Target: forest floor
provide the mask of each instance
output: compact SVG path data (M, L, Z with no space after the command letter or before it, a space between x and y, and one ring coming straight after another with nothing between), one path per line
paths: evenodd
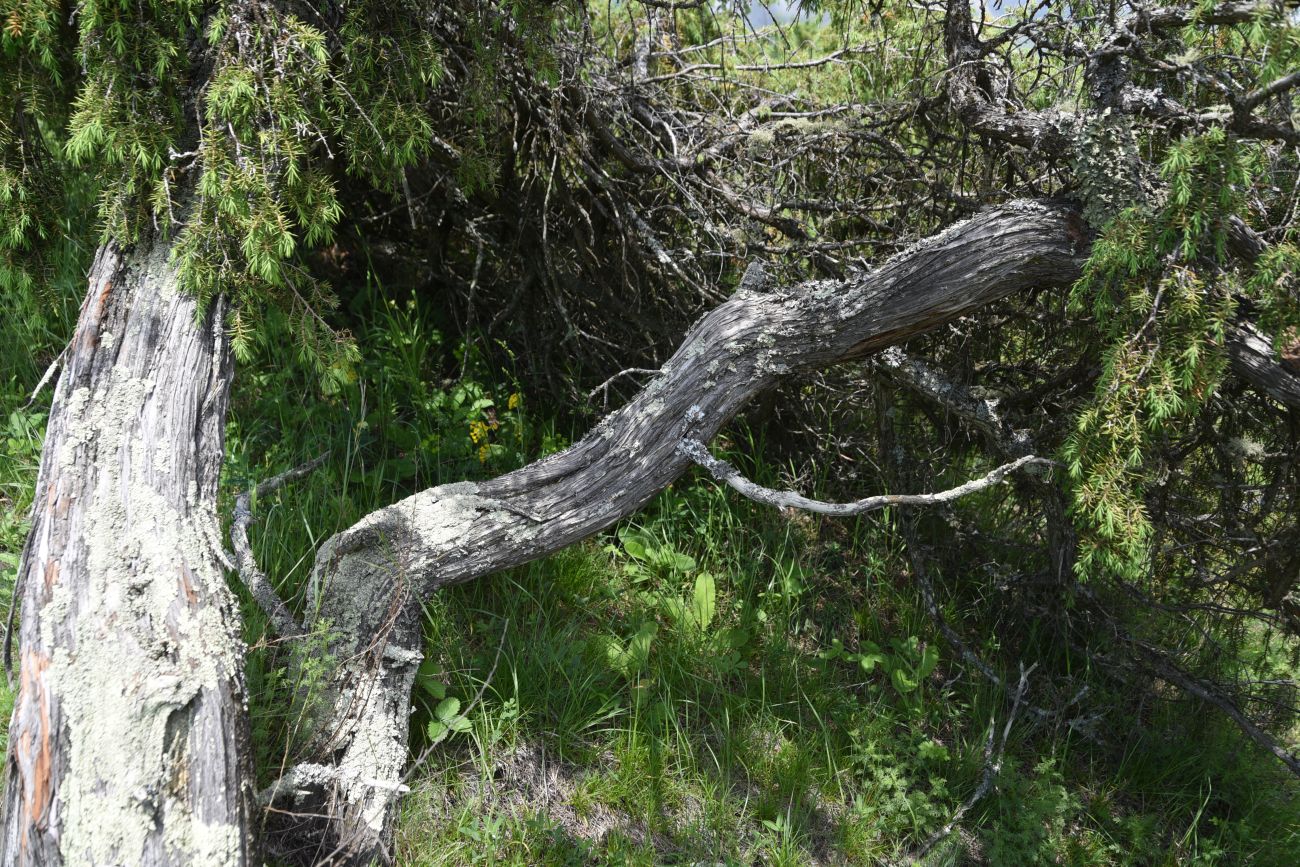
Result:
M944 826L985 779L990 729L996 736L994 785L923 860L932 864L1300 864L1300 786L1220 716L1159 685L1146 696L1110 694L1085 671L1069 673L1070 683L1091 687L1072 720L1043 721L1023 708L1013 717L1013 696L970 668L936 635L890 513L845 522L784 514L739 501L705 477L691 476L670 487L636 518L553 557L440 594L427 608L427 658L419 679L413 748L453 727L412 776L399 831L400 864L875 864L909 859ZM374 300L355 314L363 360L354 378L330 388L270 339L262 362L242 366L231 417L225 492L229 498L250 483L324 452L331 460L309 479L255 506L254 551L287 596L299 597L317 544L364 513L425 485L491 475L561 447L580 431L558 429L511 380L449 350L418 309ZM0 577L7 602L24 533L48 395L23 407L76 311L69 301L61 309L30 311L0 329ZM266 639L260 614L245 600L255 748L262 777L293 760L322 697L318 688L330 661L316 641L289 648ZM1003 653L987 577L972 567L972 580L939 587L944 614L1014 685L1021 661ZM1059 668L1029 674L1025 701L1062 687ZM785 468L751 463L746 471L769 484L783 480ZM311 661L287 681L282 662L294 652ZM762 443L745 441L744 453L762 454ZM818 479L799 479L814 494Z

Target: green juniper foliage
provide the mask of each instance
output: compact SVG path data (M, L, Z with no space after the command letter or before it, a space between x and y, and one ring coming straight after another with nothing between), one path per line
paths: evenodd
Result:
M1076 567L1082 575L1101 568L1134 580L1146 574L1152 531L1142 499L1148 483L1159 476L1159 466L1152 466L1151 445L1169 426L1194 415L1217 388L1226 369L1225 340L1239 302L1246 297L1258 306L1284 346L1300 310L1293 292L1295 268L1300 265L1293 243L1274 246L1259 264L1241 263L1230 252L1229 219L1245 211L1246 193L1265 184L1267 167L1259 150L1218 129L1170 143L1160 168L1163 203L1130 203L1108 223L1069 302L1072 313L1089 313L1105 346L1095 400L1083 409L1063 451L1074 488L1076 522L1085 532L1085 546Z
M6 300L30 293L43 269L47 244L58 234L57 221L63 181L57 168L58 134L69 87L64 68L67 55L61 43L63 26L58 4L20 3L11 8L0 6L0 157L0 294Z
M129 244L151 231L170 236L182 286L206 301L220 290L232 297L234 347L245 358L266 304L278 304L293 312L298 325L294 332L327 374L344 375L355 350L333 332L324 317L334 303L331 292L304 269L299 253L329 243L341 212L338 184L346 176L387 192L401 191L403 171L428 153L434 138L426 104L441 72L440 56L424 23L435 11L437 3L354 2L329 17L310 4L161 2L128 3L109 1L68 5L18 1L6 9L3 33L4 101L0 108L0 252L0 286L28 287L43 243L54 233L48 218L64 184L83 175L93 180L103 238Z

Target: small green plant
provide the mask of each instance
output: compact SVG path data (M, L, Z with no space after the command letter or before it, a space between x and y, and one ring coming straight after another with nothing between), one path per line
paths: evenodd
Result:
M610 667L626 678L633 679L645 668L649 658L651 646L657 634L658 626L653 622L646 622L641 624L625 643L610 635L597 642L603 648L605 657Z
M787 812L762 821L762 825L771 837L768 845L764 847L768 856L767 863L784 867L792 867L806 863L801 836Z
M850 730L851 745L848 764L855 773L858 791L854 797L852 811L858 820L870 824L875 836L896 839L910 835L916 838L926 834L950 813L948 781L943 771L949 755L946 747L923 735L895 733L888 719L874 717L861 723Z
M415 696L416 711L424 720L423 730L429 747L442 742L452 735L464 733L471 729L472 724L462 710L459 698L448 696L448 689L443 668L435 659L425 658L417 671Z
M669 579L692 572L696 567L696 561L688 555L677 550L669 543L658 543L647 533L628 530L619 532L618 538L621 549L611 545L609 549L613 554L626 556L629 560L624 566L624 572L639 583L656 579Z
M321 620L314 623L309 631L287 645L287 661L279 660L269 648L259 648L249 656L249 690L261 700L249 703L254 741L258 749L257 767L264 772L273 772L283 764L294 760L302 754L318 724L330 707L331 695L329 687L337 660L331 649L337 637L329 621Z
M983 841L991 863L1022 864L1041 864L1058 863L1056 855L1061 849L1067 826L1078 815L1081 805L1063 784L1063 778L1054 761L1047 759L1037 765L1032 775L1016 773L1016 760L1007 758L997 798L990 806L999 819L989 827Z
M901 697L910 698L917 694L924 681L934 672L939 660L937 647L932 643L923 643L915 634L905 638L891 638L888 651L873 641L864 641L858 651L845 650L841 639L833 638L831 647L821 652L820 657L825 660L842 660L859 665L863 671L870 673L878 667L887 675L892 686Z
M434 718L427 723L425 731L431 745L439 743L453 733L463 733L470 730L471 724L467 717L460 713L461 704L458 698L448 697L438 703L433 712Z
M679 629L693 635L700 635L706 632L713 621L717 610L717 597L716 580L710 572L700 572L695 578L691 592L685 597L667 594L660 597L660 604L662 608Z

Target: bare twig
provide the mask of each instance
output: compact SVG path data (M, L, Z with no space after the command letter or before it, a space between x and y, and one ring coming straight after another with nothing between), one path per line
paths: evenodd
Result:
M261 498L290 482L308 475L324 463L327 455L322 455L309 462L279 474L257 485L254 489L240 493L236 498L230 534L237 571L241 581L269 619L276 634L284 639L302 634L302 627L257 564L249 543L247 529L252 522L251 501L254 496Z
M466 707L461 715L467 717L480 704L487 689L493 681L508 634L509 618L504 621L502 634L493 663L488 673L474 697ZM403 783L408 782L416 772L428 759L445 738L445 735L435 739L432 743L428 744L410 765L403 777Z
M1007 475L1028 465L1055 465L1053 461L1032 455L1027 455L1000 466L985 475L945 491L921 494L893 494L877 495L849 503L832 503L810 499L794 492L776 490L763 487L743 477L736 468L725 461L713 457L699 440L687 438L678 447L681 453L705 469L716 479L724 482L748 499L779 508L794 508L831 516L853 516L892 506L927 506L943 504L986 489L1002 482Z
M24 410L32 406L41 392L54 376L61 365L66 353L66 347L51 363L42 377L23 406Z
M995 749L995 719L991 717L984 752L984 767L981 781L973 793L954 813L947 823L930 836L918 849L903 859L903 863L915 863L920 860L953 831L964 816L984 797L992 790L1000 772L1009 735L1027 689L1029 675L1035 670L1037 663L1025 669L1022 663L1018 686L1014 694L1012 706L1002 730L1000 739Z
M1161 677L1175 684L1188 693L1218 708L1234 722L1246 736L1285 765L1291 773L1300 776L1300 757L1278 744L1276 740L1247 717L1236 703L1213 685L1186 672L1169 660L1166 654L1143 642L1134 640L1132 644L1146 660L1151 670Z
M656 375L662 372L658 369L638 368L629 368L617 372L590 392L586 397L589 402L598 394L606 392L613 382L627 375Z

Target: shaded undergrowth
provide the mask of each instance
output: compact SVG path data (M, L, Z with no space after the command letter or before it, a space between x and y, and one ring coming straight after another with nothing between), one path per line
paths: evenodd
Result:
M987 728L1005 724L1011 699L943 644L918 592L895 513L842 522L783 514L739 501L706 478L690 475L663 493L643 513L602 535L537 563L443 592L426 606L428 656L417 689L413 744L418 749L450 719L467 717L413 777L398 839L402 863L659 863L872 864L906 855L944 824L982 779ZM1300 852L1300 802L1295 784L1219 716L1162 683L1116 685L1053 639L1050 619L1015 612L1004 585L1026 555L1015 545L991 545L1012 521L1025 521L1003 488L957 504L962 521L985 532L988 557L962 574L939 570L939 596L945 617L1013 683L1019 663L1040 662L1030 681L1031 702L1088 687L1086 699L1054 722L1023 712L1015 722L996 786L929 857L930 863L1071 864L1293 863ZM584 425L534 407L516 381L441 338L418 302L386 303L376 294L360 297L361 347L378 347L339 393L291 403L280 395L317 388L306 365L265 366L243 375L232 428L230 490L329 450L331 461L305 483L259 506L254 548L289 597L300 593L316 543L369 510L427 485L497 474L567 444ZM264 776L292 760L313 699L313 683L287 683L276 673L286 651L260 640L258 614L249 610L255 731ZM791 468L763 463L763 438L738 424L719 444L761 482L790 485ZM829 467L793 480L805 492L835 494ZM956 458L946 475L954 484L980 467ZM863 470L853 485L885 490L881 474ZM946 517L928 516L928 538L942 544Z

